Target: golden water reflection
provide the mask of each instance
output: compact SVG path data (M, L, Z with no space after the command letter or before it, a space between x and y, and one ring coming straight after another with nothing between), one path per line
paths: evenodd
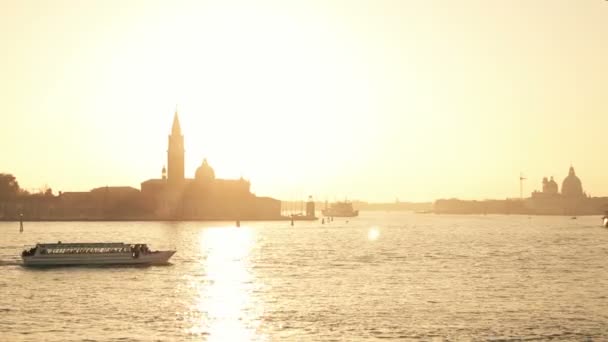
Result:
M380 230L376 227L373 227L369 229L368 234L368 239L371 241L377 240L379 238L380 234Z
M200 318L190 330L191 333L205 335L207 341L247 341L264 339L257 335L261 307L253 301L252 294L255 284L255 280L251 270L250 255L255 242L255 230L246 227L238 228L230 228L223 227L206 229L200 232L199 243L202 253L207 258L200 263L204 274L202 286L198 286L197 301L194 309L200 313Z

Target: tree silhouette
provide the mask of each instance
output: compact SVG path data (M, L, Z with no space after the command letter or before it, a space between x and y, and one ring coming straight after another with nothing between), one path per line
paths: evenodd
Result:
M15 177L11 174L0 173L0 199L4 199L13 198L20 194L21 190L17 181Z

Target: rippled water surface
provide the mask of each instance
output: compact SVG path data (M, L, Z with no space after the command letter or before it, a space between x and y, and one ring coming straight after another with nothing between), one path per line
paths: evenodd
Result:
M18 223L0 223L0 341L205 340L214 341L281 340L371 340L381 338L405 340L608 340L608 230L600 227L600 217L565 217L416 215L408 213L364 213L358 219L340 219L324 226L319 222L297 222L294 228L287 222L243 222L239 229L226 222L25 222L25 231L19 234ZM177 249L170 266L145 267L76 267L33 269L21 267L19 255L25 244L59 241L68 242L145 242L155 249Z

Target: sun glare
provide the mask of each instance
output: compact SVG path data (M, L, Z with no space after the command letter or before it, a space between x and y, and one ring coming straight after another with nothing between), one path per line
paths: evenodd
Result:
M375 124L374 118L368 115L375 96L364 74L364 59L353 44L335 45L336 33L317 19L295 11L295 20L286 20L285 14L258 6L201 6L204 10L196 6L190 11L179 12L179 18L168 15L165 19L170 25L149 25L148 39L137 39L140 32L134 31L122 38L100 82L107 93L104 97L115 98L127 93L154 103L159 108L167 108L167 119L157 122L163 132L168 130L172 108L178 104L188 156L186 163L187 177L192 174L203 158L207 158L222 178L236 178L243 176L262 188L270 187L278 181L288 183L317 175L340 174L341 170L325 169L322 173L314 165L356 160L359 152L369 148L369 142L361 143L354 136L368 134ZM347 129L331 129L331 145L325 139L312 139L311 133L326 127L341 127L348 122ZM164 155L159 148L157 169L162 167ZM158 135L148 137L150 141L159 140ZM123 100L140 103L146 101L134 99ZM277 166L278 157L285 162ZM313 22L319 24L316 28L309 25Z
M373 227L369 229L368 234L368 238L370 241L374 241L378 239L380 235L380 232L378 228L377 227Z

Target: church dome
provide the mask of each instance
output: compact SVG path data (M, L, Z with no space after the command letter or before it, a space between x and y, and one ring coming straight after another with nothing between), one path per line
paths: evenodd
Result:
M206 159L204 159L200 167L196 170L195 177L196 181L199 182L210 182L214 180L215 178L215 174L213 169L209 164Z
M584 195L582 188L582 184L580 180L576 175L573 167L571 166L569 171L569 175L564 179L562 186L562 195L568 197L579 197Z

